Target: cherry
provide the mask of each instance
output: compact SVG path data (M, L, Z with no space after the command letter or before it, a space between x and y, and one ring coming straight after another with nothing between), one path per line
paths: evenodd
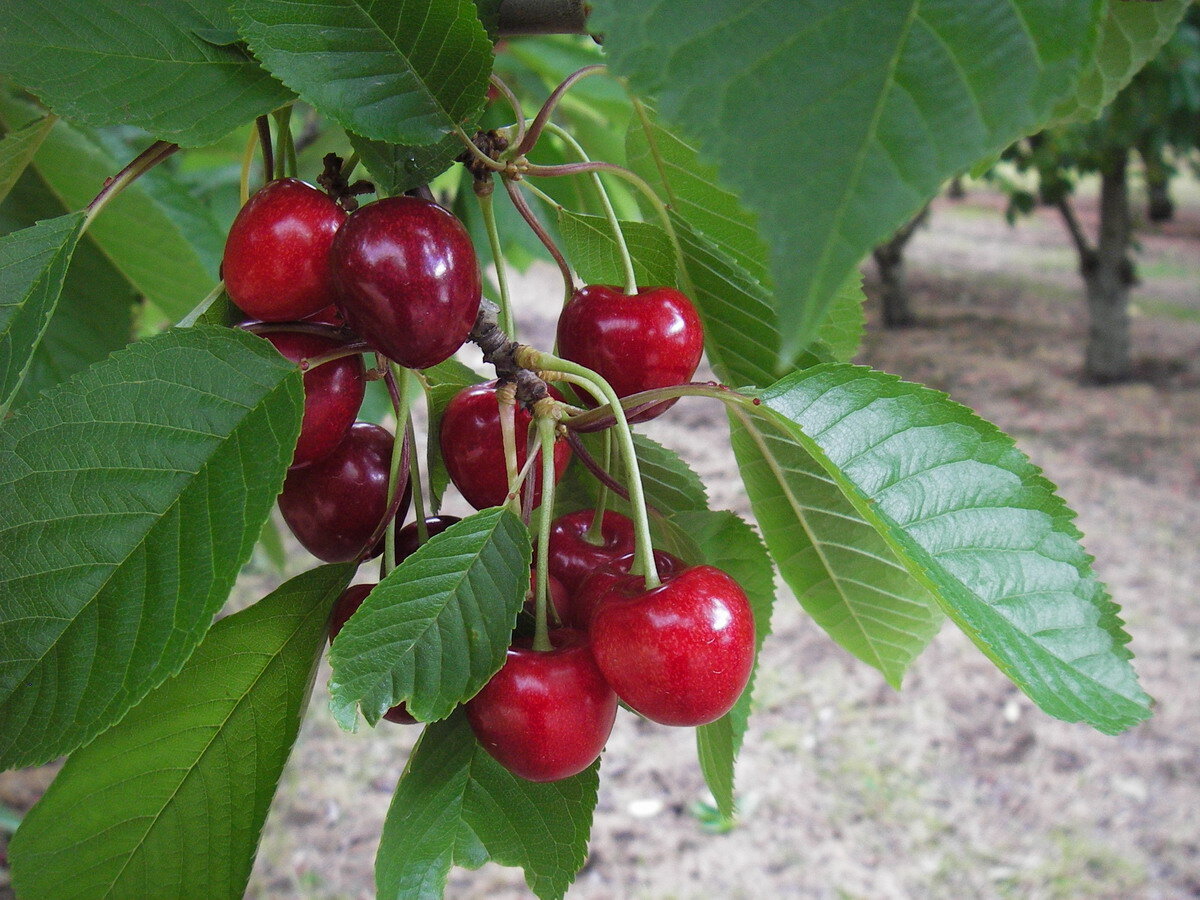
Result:
M468 232L459 220L437 204L417 197L395 196L367 204L350 215L334 241L330 258L337 286L338 305L350 327L376 349L404 367L425 368L444 361L460 347L474 323L481 298L481 275Z
M345 326L345 319L340 309L334 304L329 304L316 312L306 317L303 321L321 324L326 324L337 328L341 328Z
M635 556L631 553L610 560L589 573L571 595L563 619L564 623L581 630L589 630L593 613L596 607L616 585L630 575ZM660 550L653 550L657 570L661 579L666 579L688 567L685 562L672 555Z
M411 522L397 530L395 540L395 551L397 564L412 554L420 545L419 533L416 522ZM443 532L455 523L462 521L459 517L448 515L426 517L425 521L428 537L432 537Z
M555 781L574 775L588 767L601 753L615 721L617 699L593 659L586 634L570 629L551 631L552 652L538 652L530 649L528 639L520 639L509 649L504 665L466 706L468 719L475 735L484 749L508 770L527 780L539 782Z
M716 720L730 710L746 686L753 666L755 633L753 616L748 600L738 584L724 572L711 566L697 566L666 574L661 585L647 592L642 577L630 575L615 580L592 614L590 631L594 656L607 681L622 700L646 718L666 725L695 726Z
M375 583L352 585L346 589L336 602L331 616L329 632L329 641L331 645L350 617L357 611L376 584ZM391 708L384 714L383 718L398 724L414 724L418 721L408 712L405 704L401 703Z
M548 574L548 598L551 606L562 622L566 625L565 618L570 607L570 595L564 585L552 575ZM536 568L531 569L530 589L525 602L524 609L531 615L536 615Z
M315 556L327 562L346 562L358 558L387 511L387 487L393 442L392 434L380 426L360 422L351 426L345 438L328 456L303 468L290 470L279 498L279 506L285 521L304 547ZM404 516L410 498L411 486L409 482L397 516Z
M508 486L499 416L499 404L495 395L496 381L466 387L453 397L447 406L440 425L440 446L450 478L468 503L477 509L503 505L508 493ZM515 415L516 447L518 463L523 464L526 456L528 429L533 416L518 405ZM556 442L554 449L554 465L557 482L570 462L571 450L565 442ZM529 476L535 488L534 505L540 503L540 464L535 464ZM552 389L550 394L560 400L562 396Z
M264 321L291 321L303 319L330 303L335 295L328 254L336 233L347 216L323 191L296 179L287 178L270 182L257 192L237 214L228 235L221 269L226 291L233 302L249 316Z
M595 371L606 379L620 397L647 390L684 384L691 379L702 357L704 336L700 318L690 300L679 291L669 287L645 288L630 297L614 286L589 285L576 290L560 314L557 329L559 355ZM658 403L630 417L630 422L643 422L658 417L676 402L676 398ZM584 402L591 406L596 404L590 395L584 395Z
M327 362L305 372L303 378L305 398L302 425L292 464L294 468L305 466L329 454L341 442L354 422L363 399L365 388L365 370L361 356L356 354ZM299 332L270 332L262 335L286 358L295 363L303 359L313 359L338 350L344 344L328 338Z
M634 524L628 517L611 510L604 511L601 524L601 544L590 543L586 536L591 526L595 510L583 509L560 517L552 523L549 542L548 561L549 570L570 592L575 592L589 573L613 559L633 553L635 547Z

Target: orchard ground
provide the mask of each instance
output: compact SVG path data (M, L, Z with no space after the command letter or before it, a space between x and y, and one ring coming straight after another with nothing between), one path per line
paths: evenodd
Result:
M1140 677L1159 704L1151 721L1115 739L1043 715L950 624L912 668L901 694L829 641L781 586L772 633L764 650L752 723L738 769L741 816L729 833L713 834L690 731L659 727L621 714L605 755L589 860L570 895L576 898L727 898L1200 897L1200 503L1200 187L1190 182L1179 191L1176 221L1139 232L1143 285L1136 289L1135 347L1140 381L1102 390L1078 385L1085 320L1075 260L1054 211L1043 209L1011 231L1002 220L1003 199L977 186L962 201L937 200L931 221L910 244L909 271L920 326L903 332L880 331L875 306L860 361L946 391L1012 433L1077 511L1087 546L1124 611ZM417 730L382 723L378 731L344 736L326 712L325 670L266 828L249 897L366 898L373 896L372 861L383 817ZM733 466L721 411L699 400L685 400L646 432L682 452L707 482L714 506L751 513ZM554 270L539 269L516 281L523 340L549 347L559 291ZM447 895L454 898L528 897L519 871L490 866L478 872L454 871ZM53 773L46 769L0 775L0 802L23 809L31 804ZM278 581L264 566L245 576L234 603L245 606ZM1085 190L1079 212L1094 233L1094 203Z

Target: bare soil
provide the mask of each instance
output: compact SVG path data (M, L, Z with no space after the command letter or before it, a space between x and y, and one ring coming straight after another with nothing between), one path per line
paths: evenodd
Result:
M579 898L1165 898L1200 897L1200 551L1195 537L1200 526L1200 321L1188 311L1200 308L1200 198L1189 194L1174 224L1142 237L1146 286L1135 331L1141 381L1099 390L1077 384L1085 322L1071 251L1057 222L1045 212L1011 232L999 216L1000 199L975 187L965 202L940 201L912 246L910 274L920 326L901 332L881 332L874 310L860 361L945 390L1009 431L1073 504L1099 572L1124 608L1141 679L1159 704L1151 721L1115 739L1050 719L1036 708L949 624L913 667L900 694L828 640L781 585L772 634L764 649L755 713L739 765L740 818L730 833L710 834L703 813L707 795L695 761L691 733L621 717L605 754L590 857L570 895ZM417 731L393 726L351 736L340 734L326 710L321 684L267 825L249 896L260 898L370 898L373 894L372 866L379 828ZM687 400L648 430L688 458L709 484L714 504L749 515L716 410ZM556 276L536 271L520 280L525 338L549 343ZM519 872L490 865L477 872L455 871L448 897L528 897ZM0 775L0 802L26 809L49 777L44 770ZM274 579L259 574L245 580L243 597L257 597Z

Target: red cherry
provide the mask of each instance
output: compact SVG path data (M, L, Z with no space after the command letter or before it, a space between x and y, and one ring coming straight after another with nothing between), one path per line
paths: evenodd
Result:
M592 285L576 290L560 314L557 330L559 355L594 370L608 381L620 397L651 389L679 385L691 379L702 357L704 336L700 318L690 300L679 291L669 287L647 288L630 297L616 287ZM654 405L629 418L631 422L643 422L658 417L677 401L672 399ZM596 405L589 394L582 399L590 406Z
M711 722L728 712L747 685L753 664L755 631L752 611L743 590L729 575L711 566L695 566L666 576L660 586L646 592L642 578L630 575L617 580L593 612L590 631L594 656L607 681L622 700L646 718L666 725L695 726Z
M369 203L350 215L334 241L330 257L338 292L338 304L349 326L380 352L406 368L425 368L444 361L460 347L474 323L481 298L481 281L478 263L467 230L451 213L434 203L416 197L396 196Z
M475 735L484 749L508 770L527 780L541 782L554 781L574 775L588 767L600 754L616 719L617 697L605 681L592 656L586 635L570 629L551 631L552 651L540 653L529 648L527 640L519 640L508 652L504 665L466 706L468 718Z
M465 388L453 397L447 406L440 425L440 446L450 478L468 503L478 510L503 504L508 494L508 487L499 417L499 404L495 396L496 380ZM516 447L518 462L523 464L526 456L529 425L532 420L530 413L518 406L515 415ZM554 448L554 466L557 480L561 478L570 460L571 450L565 442L558 441ZM535 486L540 485L540 461L529 475ZM540 486L534 493L534 506L540 502ZM560 395L551 388L551 395L560 400Z
M340 309L334 304L329 304L311 315L306 317L303 321L321 324L326 324L334 327L341 328L345 326L345 319Z
M294 468L307 465L327 455L341 442L354 422L363 399L365 388L365 370L361 355L356 354L325 363L304 373L303 382L305 397L302 425L292 464ZM262 335L286 358L295 363L329 354L344 346L340 342L320 336L297 332L271 332Z
M552 575L548 575L548 591L550 604L562 622L566 625L565 617L569 609L569 593L562 583ZM524 609L531 615L536 615L536 568L531 569L530 589L525 602Z
M285 521L304 547L315 556L327 562L347 562L358 557L387 511L387 486L393 441L392 435L380 426L361 422L353 425L342 442L326 457L303 468L290 470L279 498L279 506ZM412 487L408 484L397 516L404 516Z
M397 564L412 554L420 545L419 533L415 522L411 522L397 530L395 539L396 559ZM432 537L443 532L455 523L462 521L459 517L448 515L426 517L425 521L428 537Z
M346 589L336 602L330 619L329 640L330 645L352 615L357 611L376 584L375 583L353 585ZM388 710L383 717L389 721L400 724L414 724L418 721L408 713L405 703L401 703Z
M250 317L266 321L293 321L305 318L330 303L334 296L328 254L336 234L347 215L325 193L299 180L288 178L270 182L255 194L238 213L228 234L221 270L227 292L232 301Z
M632 553L608 561L592 571L583 579L580 585L571 595L563 623L581 630L589 630L593 613L597 606L617 584L623 582L630 574L635 557ZM672 555L660 550L653 550L654 558L660 579L666 580L688 567L685 562Z
M605 510L601 525L602 544L592 544L586 538L594 517L594 509L583 509L560 517L551 524L548 560L549 571L571 592L575 592L589 573L613 559L633 553L635 548L634 524L628 517L611 510Z

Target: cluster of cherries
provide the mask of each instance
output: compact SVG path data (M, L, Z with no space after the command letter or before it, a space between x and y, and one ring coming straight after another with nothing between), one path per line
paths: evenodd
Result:
M306 549L325 562L364 561L382 552L386 521L407 514L412 484L388 507L394 436L377 425L356 421L368 375L361 354L369 349L408 369L428 368L449 358L470 335L481 301L480 271L469 236L457 218L432 201L409 195L379 199L349 214L324 192L294 178L269 182L239 212L228 237L222 268L227 293L279 352L302 368L305 397L300 435L279 502L284 519ZM713 721L730 710L748 681L754 657L754 620L745 594L731 577L711 566L690 566L662 551L653 551L660 585L647 589L647 572L638 571L634 523L610 509L593 528L594 510L581 510L553 521L547 551L551 614L559 625L549 632L551 651L535 651L530 640L517 636L503 666L465 708L481 745L506 768L531 781L553 781L580 772L598 758L614 723L618 699L646 718L669 725L695 726ZM559 353L605 377L620 397L690 381L704 349L701 322L687 297L672 288L652 288L629 295L613 287L589 286L576 290L558 320ZM466 388L450 401L440 425L441 450L451 479L468 503L478 509L503 505L510 497L495 381ZM375 586L361 583L346 590L333 612L331 640ZM415 521L395 532L396 563L415 551L421 539ZM518 458L525 458L531 413L518 406L515 425ZM556 481L569 465L571 448L558 440L553 451ZM450 515L426 518L423 531L432 537L459 521ZM638 407L631 421L654 419L675 400ZM384 716L394 722L415 722L401 703Z

